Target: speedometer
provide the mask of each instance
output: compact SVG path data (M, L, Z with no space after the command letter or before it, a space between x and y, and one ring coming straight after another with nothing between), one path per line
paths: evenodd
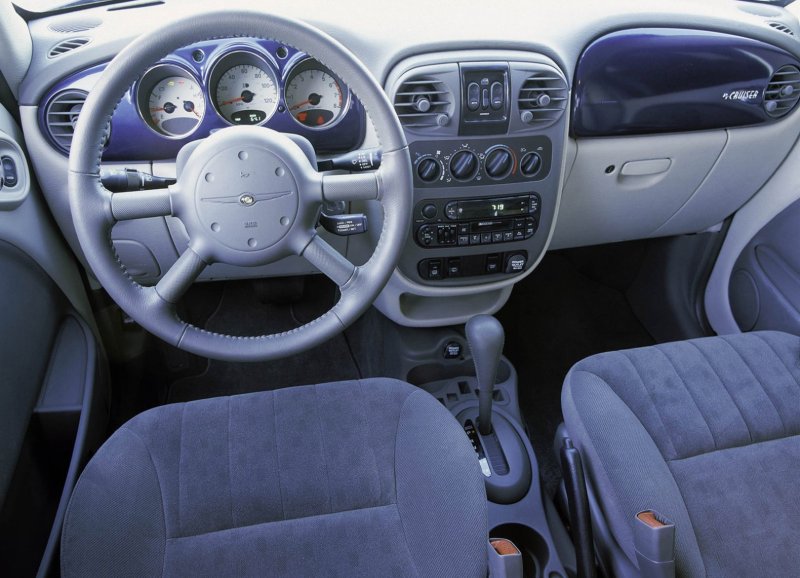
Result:
M342 115L345 105L345 94L339 81L332 73L319 63L315 61L307 61L296 68L289 77L285 90L286 103L290 114L296 121L305 126L315 128L326 128L336 123Z
M276 81L272 74L263 68L254 64L239 64L227 69L220 75L216 89L215 103L220 114L232 124L256 125L265 122L275 111L278 105L278 91Z

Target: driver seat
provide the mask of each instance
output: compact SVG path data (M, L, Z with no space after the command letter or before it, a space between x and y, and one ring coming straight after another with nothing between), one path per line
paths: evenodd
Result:
M117 430L89 462L72 495L63 530L61 560L63 576L127 575L260 576L390 576L485 577L487 573L487 503L482 475L468 439L451 414L429 394L406 383L386 378L307 386L162 406L138 415Z

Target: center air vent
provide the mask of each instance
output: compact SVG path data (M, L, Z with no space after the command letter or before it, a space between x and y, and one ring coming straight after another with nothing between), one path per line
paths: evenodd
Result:
M417 75L403 80L394 96L394 108L405 129L434 129L447 126L450 122L454 111L454 96L447 84L440 79L433 75Z
M792 110L800 99L800 70L796 67L791 65L787 65L782 67L773 74L767 87L764 92L763 106L768 115L774 118L779 118L784 116Z
M64 153L69 153L78 118L87 96L86 91L70 90L58 94L50 100L46 107L45 114L45 127L52 143Z
M519 92L518 105L520 116L522 122L540 127L548 126L558 120L564 112L568 98L568 87L565 79L553 70L547 70L529 75L524 82Z
M91 40L88 38L72 38L60 42L51 48L48 54L48 58L55 58L87 44Z

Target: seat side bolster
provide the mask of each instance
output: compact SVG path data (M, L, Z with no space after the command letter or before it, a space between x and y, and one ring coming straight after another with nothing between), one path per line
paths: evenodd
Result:
M594 373L583 362L580 367L573 368L567 376L562 394L562 406L567 429L576 446L581 452L588 474L588 478L599 501L612 534L631 562L637 565L633 541L633 525L635 513L648 509L655 509L674 520L676 525L676 563L682 575L703 577L706 573L688 511L670 469L650 436L637 417L604 380Z
M162 575L166 548L166 530L161 490L156 470L148 450L142 440L132 431L123 426L104 445L105 460L91 460L82 474L73 493L66 516L62 538L61 576Z

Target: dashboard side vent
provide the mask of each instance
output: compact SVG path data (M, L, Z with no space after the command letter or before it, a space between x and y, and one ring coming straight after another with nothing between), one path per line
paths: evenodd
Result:
M548 126L558 120L564 112L568 98L568 86L566 80L559 74L551 70L537 72L527 77L519 91L518 104L521 119L523 123L543 127Z
M769 83L764 91L763 106L768 115L774 118L779 118L784 116L792 110L800 99L800 69L792 65L786 65L777 70L770 79Z
M95 28L101 24L102 20L94 18L88 18L84 19L75 19L59 22L52 23L47 27L53 32L65 34L83 32Z
M87 92L78 90L68 90L55 95L47 104L44 117L45 127L52 143L64 153L69 153L78 118L87 96Z
M400 85L394 96L394 108L404 128L409 129L432 129L446 126L450 123L455 106L454 101L454 96L446 83L433 75L419 75L405 79Z
M88 38L71 38L60 42L53 46L48 53L48 58L55 58L73 50L81 47L87 44L91 40Z
M784 23L778 22L773 21L768 23L769 26L774 29L789 35L791 36L795 36L794 30Z

